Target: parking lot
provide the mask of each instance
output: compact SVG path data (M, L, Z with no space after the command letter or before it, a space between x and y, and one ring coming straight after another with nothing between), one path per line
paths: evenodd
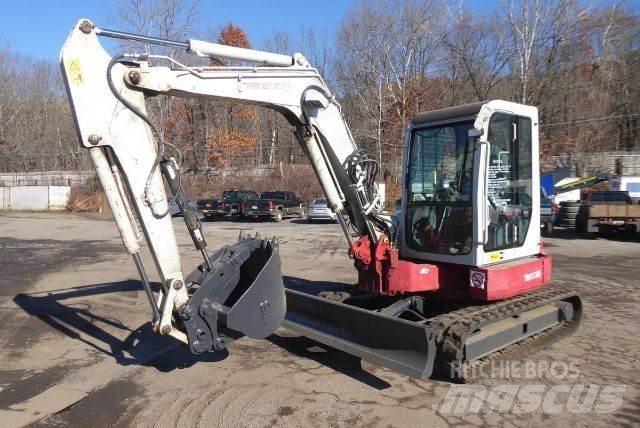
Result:
M574 285L585 302L583 322L576 334L524 359L537 369L521 377L510 373L472 385L458 386L442 380L419 381L365 363L364 370L358 359L283 331L266 340L239 339L225 352L195 356L175 341L152 334L149 323L150 311L131 259L124 253L115 224L108 215L76 215L60 213L1 213L0 222L0 425L106 425L181 426L239 425L350 426L356 425L429 426L501 424L525 426L545 424L581 426L640 425L640 305L640 243L634 240L612 239L583 240L568 230L559 229L544 244L554 258L554 284ZM297 218L279 223L207 222L203 227L211 249L234 241L241 230L279 237L285 284L355 283L356 275L337 224L309 224ZM452 388L478 388L490 392L519 391L530 385L539 385L546 400L530 409L493 402L495 407L451 406ZM185 273L201 262L179 217L174 219ZM612 388L621 402L603 405L605 388ZM577 394L582 407L565 397ZM148 253L143 258L150 272L152 263Z

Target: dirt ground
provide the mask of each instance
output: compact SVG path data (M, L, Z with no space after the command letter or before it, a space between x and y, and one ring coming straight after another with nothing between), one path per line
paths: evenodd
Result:
M563 229L544 242L554 258L554 283L574 285L584 300L584 319L577 333L519 361L536 369L524 375L505 369L499 378L487 379L475 385L458 385L436 380L418 381L382 368L365 365L355 358L283 331L267 340L239 339L225 352L195 356L176 342L150 332L150 311L131 259L123 251L115 226L109 217L45 213L1 213L0 218L0 374L0 425L81 426L265 426L269 425L318 426L443 426L456 425L559 426L640 425L640 242L615 239L584 240ZM298 219L279 223L207 222L204 229L211 249L235 241L240 229L279 237L285 282L313 281L352 283L357 279L337 225L328 224L309 225ZM175 220L185 273L200 261L179 218ZM476 401L456 399L460 393L474 392ZM142 257L149 272L153 268L149 254ZM538 391L537 399L524 400L531 391Z

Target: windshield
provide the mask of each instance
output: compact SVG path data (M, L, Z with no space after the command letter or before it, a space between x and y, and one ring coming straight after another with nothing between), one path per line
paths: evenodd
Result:
M416 250L451 255L468 253L472 246L472 207L473 159L476 139L468 136L468 131L473 128L473 120L413 130L409 154L408 191L406 217L407 245Z
M225 199L233 199L238 198L238 191L224 191L222 195L222 198Z
M589 198L590 202L620 202L629 203L631 202L629 194L626 192L592 192Z
M327 203L327 202L326 198L317 198L311 203L319 205L326 205Z

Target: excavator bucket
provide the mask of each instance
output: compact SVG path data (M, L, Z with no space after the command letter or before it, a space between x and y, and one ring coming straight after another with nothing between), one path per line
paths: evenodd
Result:
M281 272L280 261L276 240L263 240L258 237L252 238L241 235L238 243L223 247L209 257L213 268L209 270L202 264L188 276L187 283L192 285L189 291L190 298L181 311L181 318L187 333L190 349L195 353L224 349L234 339L244 335L254 338L265 338L276 331L284 319L286 307L283 280Z

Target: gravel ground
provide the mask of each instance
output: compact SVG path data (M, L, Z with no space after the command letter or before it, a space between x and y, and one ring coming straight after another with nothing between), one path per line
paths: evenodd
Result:
M640 425L640 348L639 329L640 242L617 239L584 240L561 228L544 243L554 258L554 283L575 286L584 300L584 320L576 334L534 354L505 363L496 376L472 385L457 385L437 380L418 381L362 362L353 357L282 330L268 340L238 339L227 352L194 356L173 340L153 335L148 324L150 312L131 260L123 251L114 223L107 216L54 213L1 213L0 218L0 340L0 425L151 426L273 425L318 426L384 425L399 426L497 425L530 426L548 425L597 426ZM279 237L285 282L354 283L356 278L337 224L307 224L300 219L276 223L206 222L205 233L211 249L234 241L241 230ZM200 261L179 218L175 220L184 271L188 272ZM153 264L147 253L142 258L150 271Z

